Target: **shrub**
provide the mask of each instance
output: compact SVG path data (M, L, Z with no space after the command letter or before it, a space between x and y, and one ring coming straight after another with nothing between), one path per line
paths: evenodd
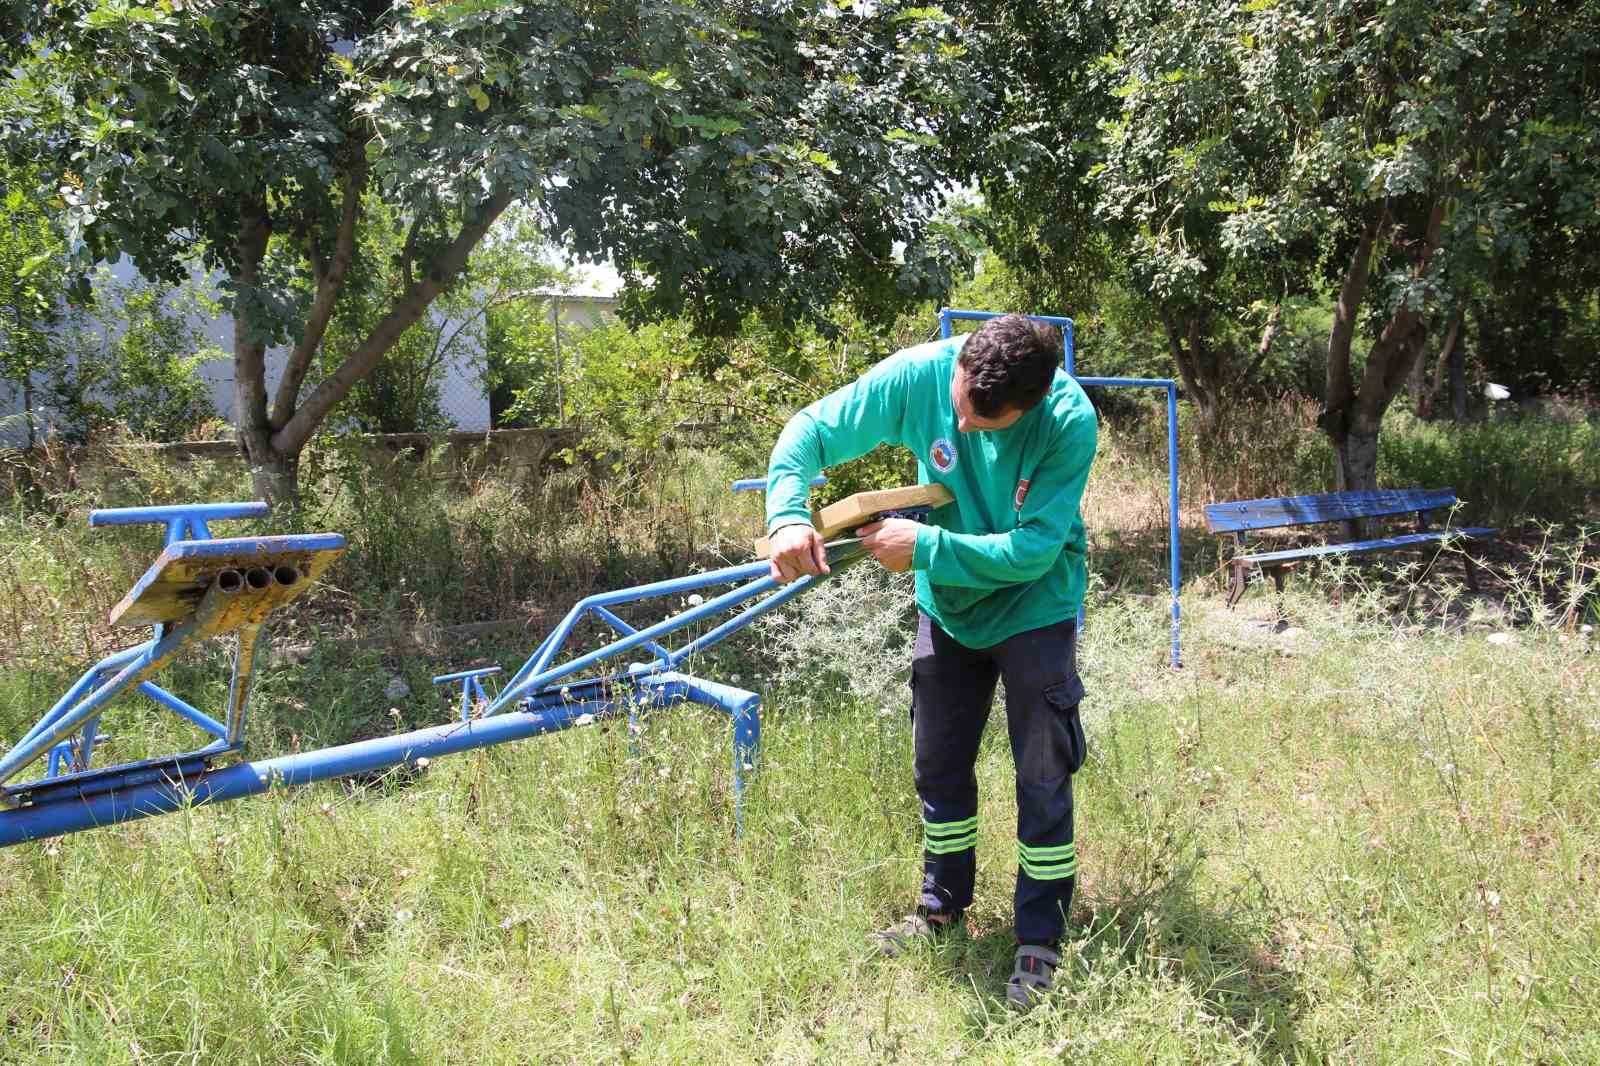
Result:
M172 441L187 438L215 415L208 387L198 371L204 363L225 357L221 351L207 344L198 321L216 315L219 306L197 283L170 288L141 280L118 281L102 270L91 306L79 310L65 334L64 350L53 371L46 405L54 409L56 431L70 440L79 440L118 424L139 438L155 441Z

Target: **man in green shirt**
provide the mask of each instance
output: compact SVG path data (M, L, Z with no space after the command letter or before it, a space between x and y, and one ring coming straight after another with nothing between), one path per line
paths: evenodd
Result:
M1086 588L1085 533L1079 507L1098 438L1095 412L1081 388L1060 368L1060 333L1023 315L992 318L974 333L898 351L856 381L804 409L787 423L773 451L768 470L767 520L773 575L781 582L828 571L824 547L806 505L807 485L821 469L862 455L883 442L906 446L918 457L919 482L944 484L955 499L932 512L926 525L893 517L862 527L863 544L887 570L914 569L919 621L912 676L915 777L924 817L924 881L916 913L878 937L891 954L915 940L934 940L959 927L973 894L978 811L975 760L998 680L1005 681L1007 724L1017 775L1019 865L1015 893L1016 963L1007 988L1008 1002L1025 1009L1050 988L1076 872L1071 785L1086 749L1077 707L1084 692L1075 665L1076 618Z

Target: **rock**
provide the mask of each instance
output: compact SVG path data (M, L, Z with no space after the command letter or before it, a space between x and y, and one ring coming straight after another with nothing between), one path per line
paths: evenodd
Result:
M1486 639L1489 643L1495 645L1507 645L1513 643L1514 638L1511 634L1503 632L1497 632L1489 635Z
M411 690L408 684L401 677L393 677L384 689L384 695L387 700L394 701L400 701L410 696Z

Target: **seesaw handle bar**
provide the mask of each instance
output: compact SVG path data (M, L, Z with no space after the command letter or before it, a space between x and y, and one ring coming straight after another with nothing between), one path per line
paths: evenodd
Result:
M241 501L223 503L95 509L90 512L89 523L92 528L153 523L164 523L167 529L165 544L169 545L181 540L204 540L210 538L208 522L263 517L270 514L269 505L263 501Z

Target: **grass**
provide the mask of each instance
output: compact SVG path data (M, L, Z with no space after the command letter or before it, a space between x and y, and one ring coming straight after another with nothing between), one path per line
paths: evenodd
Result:
M1600 1059L1600 813L1592 798L1600 757L1600 665L1583 547L1508 576L1504 602L1467 598L1448 579L1406 571L1387 581L1347 582L1342 606L1321 587L1292 583L1282 631L1271 595L1255 590L1232 612L1205 581L1186 592L1185 669L1167 668L1165 604L1108 527L1138 517L1149 474L1127 458L1106 463L1093 531L1103 575L1081 647L1092 755L1077 780L1080 884L1058 993L1023 1019L1005 1012L1014 803L1004 732L992 728L980 755L979 895L968 940L898 961L876 959L863 936L905 912L919 874L920 830L894 633L904 591L863 571L799 604L799 619L718 649L698 670L765 691L763 761L746 794L744 835L734 835L727 722L698 707L655 715L639 744L604 725L439 761L422 773L278 794L0 851L0 1060L8 1063L1041 1062L1592 1062ZM545 497L490 483L451 498L424 486L407 523L351 503L345 479L329 503L378 545L409 535L442 502L404 595L342 563L335 585L278 627L277 643L303 649L266 666L254 737L271 753L444 720L450 710L424 679L434 666L520 659L532 641L500 637L457 649L443 662L333 639L407 606L438 622L437 582L467 580L454 612L539 597L537 576L481 591L520 550L569 561L572 597L609 578L596 546L633 540L625 568L708 564L748 517L713 502L715 464L653 489L662 503L579 508L569 547L509 538ZM141 556L122 536L87 538L49 508L17 504L0 522L0 548L18 576L0 615L0 727L9 735L69 678L54 658L110 643L98 620ZM221 699L222 650L209 648L178 667L173 687L213 705ZM1540 582L1576 565L1580 609L1565 613ZM136 715L129 736L153 749L179 739ZM423 555L476 542L470 564ZM381 688L398 674L413 694L390 702ZM466 531L484 513L499 516L487 535Z

